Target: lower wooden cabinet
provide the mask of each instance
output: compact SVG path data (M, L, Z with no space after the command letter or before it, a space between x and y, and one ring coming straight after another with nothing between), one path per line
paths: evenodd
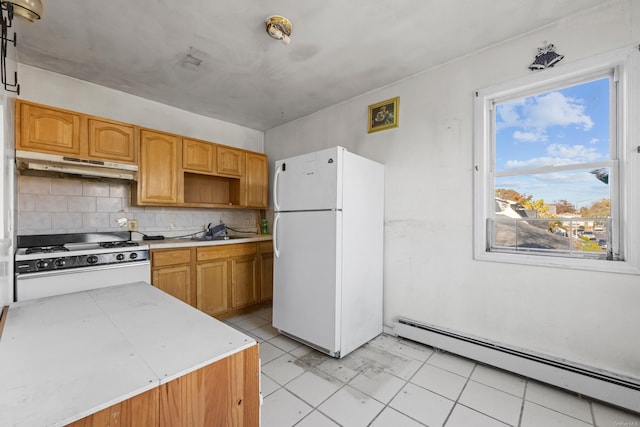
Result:
M198 296L203 295L203 299L215 302L215 306L213 310L202 309L210 315L220 315L258 303L258 259L256 243L242 243L238 244L203 247L197 248L197 270Z
M228 262L223 259L197 263L196 268L197 298L196 307L200 310L213 316L226 312L229 306L229 291L228 287L229 279Z
M223 319L248 311L272 300L273 290L273 244L269 241L169 249L151 249L152 277L152 284L160 289L210 315Z
M258 293L257 270L258 261L256 251L252 254L247 256L234 258L230 260L231 266L231 293L232 295L231 308L236 309L245 307L254 304L258 302Z
M196 306L196 296L194 290L193 275L192 254L193 250L190 248L182 248L180 249L160 249L151 251L152 272L151 276L152 284L158 288L194 307Z
M173 427L178 426L201 427L259 427L260 398L259 393L259 381L260 373L258 344L251 347L124 401L68 425L70 427L102 427L109 426L132 427Z
M274 260L273 243L269 241L258 243L258 249L260 265L260 301L270 301L273 297L273 272Z

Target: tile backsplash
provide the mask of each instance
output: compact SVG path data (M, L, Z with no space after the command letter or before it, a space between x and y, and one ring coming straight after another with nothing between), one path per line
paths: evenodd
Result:
M49 234L100 231L122 231L127 229L117 226L116 218L137 219L139 231L146 234L162 234L169 237L192 233L200 230L209 223L217 224L222 221L229 226L240 230L255 231L256 216L254 210L184 208L136 207L130 206L130 184L126 182L112 181L108 182L91 179L60 178L20 175L17 181L18 190L17 199L17 227L19 235L34 234ZM136 240L136 232L132 237Z

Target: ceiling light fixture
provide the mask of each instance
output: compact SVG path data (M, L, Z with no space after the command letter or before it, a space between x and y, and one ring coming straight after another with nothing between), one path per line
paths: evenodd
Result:
M282 16L275 15L267 18L265 22L266 26L266 30L269 35L273 38L277 40L281 40L284 44L288 45L290 41L290 37L292 28L291 22L286 18Z
M13 5L13 11L15 15L18 15L26 19L31 22L41 19L43 12L43 5L41 0L13 0L5 2Z
M10 43L15 47L17 38L15 31L12 38L7 30L12 27L14 15L20 16L31 22L40 19L42 15L43 9L41 0L20 0L4 1L0 0L0 68L1 82L5 90L14 93L20 94L20 86L18 83L17 71L14 72L14 83L9 82L7 74L7 48Z

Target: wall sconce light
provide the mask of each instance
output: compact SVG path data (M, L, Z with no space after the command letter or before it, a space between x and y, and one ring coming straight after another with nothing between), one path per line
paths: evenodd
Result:
M285 44L288 45L290 41L290 37L292 28L291 22L286 18L282 16L274 15L267 18L265 22L266 26L266 30L269 35L270 36L275 39L280 40Z

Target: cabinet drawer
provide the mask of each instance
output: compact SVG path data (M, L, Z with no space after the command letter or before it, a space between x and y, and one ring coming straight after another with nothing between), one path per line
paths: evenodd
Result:
M183 264L187 264L191 263L191 249L187 248L183 249L159 250L151 250L152 262L152 267L158 267L163 266Z
M226 258L253 255L257 255L257 247L255 243L242 243L240 244L233 244L223 245L216 247L206 247L197 249L197 261L204 261L216 259L222 259Z
M258 242L258 249L259 253L269 253L273 252L273 242L271 241L265 241L261 242Z

